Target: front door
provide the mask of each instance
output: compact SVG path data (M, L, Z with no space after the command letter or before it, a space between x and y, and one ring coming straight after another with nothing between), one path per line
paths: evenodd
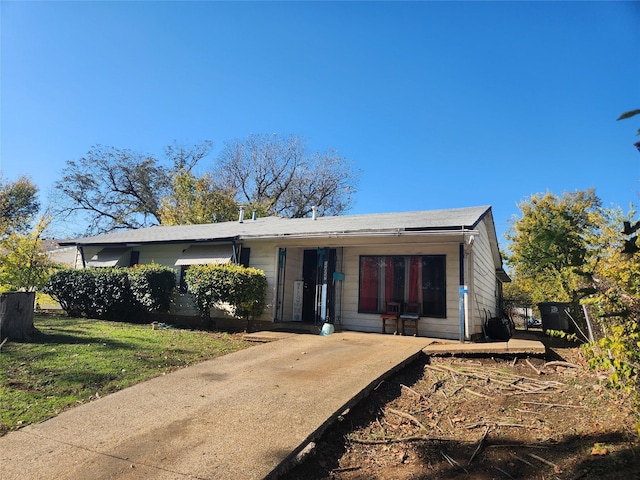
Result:
M304 283L303 292L302 321L306 323L315 324L321 324L326 321L331 321L334 316L334 299L333 276L336 265L336 249L321 249L305 250L303 260L303 279Z

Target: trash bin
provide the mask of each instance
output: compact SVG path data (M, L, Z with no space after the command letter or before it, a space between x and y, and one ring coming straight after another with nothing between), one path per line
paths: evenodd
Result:
M543 302L538 304L538 307L541 313L542 319L542 330L559 330L569 332L570 328L569 320L565 310L569 307L569 303L557 302Z

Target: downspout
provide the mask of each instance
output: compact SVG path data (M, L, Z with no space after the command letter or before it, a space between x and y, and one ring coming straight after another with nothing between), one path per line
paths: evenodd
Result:
M470 299L471 290L475 291L474 278L474 257L473 246L475 238L473 234L469 236L465 236L465 262L464 262L466 271L465 278L465 324L466 340L472 340L474 331L473 314Z
M78 246L79 250L83 269L86 268L86 265L84 251L83 246Z
M468 290L465 281L465 245L463 241L459 245L459 340L462 344L465 340L466 334L465 330L466 316L466 299L468 294Z

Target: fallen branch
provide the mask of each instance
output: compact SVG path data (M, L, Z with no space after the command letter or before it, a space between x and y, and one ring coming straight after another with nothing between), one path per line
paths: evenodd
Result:
M519 424L506 422L492 421L488 421L484 422L481 422L465 426L468 429L473 429L482 426L486 426L488 429L490 426L499 427L507 427L528 428L532 428L531 426L523 424Z
M348 467L338 468L331 471L333 473L343 473L360 470L363 467L361 466L354 466L352 467Z
M555 464L539 456L532 453L529 453L528 455L533 458L545 464L554 468L555 469L559 469L559 467Z
M478 444L471 457L468 462L468 465L470 465L477 454L480 450L489 432L490 428L491 427L487 426L484 434L478 443Z
M8 337L6 337L0 344L0 350L4 344L8 341Z
M542 393L548 393L544 391L550 388L556 388L556 386L551 384L546 384L548 385L544 385L537 388L526 391L520 391L512 394L515 395L531 394Z
M540 415L543 413L537 412L535 412L527 410L520 409L516 408L515 411L517 411L523 413L534 415Z
M424 424L421 423L417 418L410 414L397 410L391 408L387 408L386 411L411 421L413 422L421 428L425 430L427 430L427 429Z
M362 439L354 437L349 437L348 440L355 443L366 445L383 445L395 443L404 443L425 441L442 442L455 442L464 443L457 439L445 437L438 437L418 435L417 436L397 437L390 437L374 440L366 439Z
M443 373L444 371L468 377L490 382L510 388L514 388L519 390L528 391L528 388L514 383L510 381L501 380L497 378L489 376L484 370L480 371L468 368L463 370L453 368L442 365L438 367L428 366L427 367ZM499 375L501 378L508 377L519 379L523 377L514 375L510 376L501 372L496 372L493 370L495 376Z
M543 365L543 369L544 368L551 366L559 366L571 368L580 368L580 365L564 361L549 361L551 362L547 362Z
M494 465L493 467L497 470L504 474L505 475L510 479L514 479L514 477L509 474L509 473Z
M456 467L462 469L466 474L470 473L463 467L454 459L447 454L445 452L441 451L442 456L448 461L451 466Z
M521 403L536 405L552 407L576 408L589 408L589 407L582 405L557 404L538 402L528 401L524 401Z
M443 457L452 467L455 467L457 463L454 459L449 456L445 453L441 451L442 452L440 452Z
M515 447L542 449L546 449L550 448L550 447L546 445L526 444L491 444L493 445L488 445L487 448L517 448Z
M451 396L452 396L456 395L459 391L465 388L466 387L461 386L459 387L455 390L452 392Z
M525 359L525 362L537 373L535 374L542 375L543 373L543 372L539 370L531 363L529 359Z
M522 458L515 454L512 454L514 458L525 464L530 466L533 467L534 465L528 461L523 458Z
M421 399L424 398L424 395L401 383L401 385L400 383L401 388L405 389L410 392L417 396Z
M465 387L464 390L467 392L480 397L487 399L492 399L492 397L476 392L470 389Z
M428 365L424 365L424 367L431 370L436 371L440 373L447 373L447 371L441 368L434 365L432 365L426 364Z

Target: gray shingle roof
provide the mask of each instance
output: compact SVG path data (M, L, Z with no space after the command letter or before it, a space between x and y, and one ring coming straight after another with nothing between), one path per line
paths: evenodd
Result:
M100 245L142 243L195 242L231 239L247 239L274 238L292 236L327 236L337 234L378 234L401 231L473 229L477 224L490 210L489 205L464 208L393 213L337 216L295 219L272 217L245 220L241 223L237 221L209 224L174 226L159 226L134 230L122 231L64 242L67 245Z

